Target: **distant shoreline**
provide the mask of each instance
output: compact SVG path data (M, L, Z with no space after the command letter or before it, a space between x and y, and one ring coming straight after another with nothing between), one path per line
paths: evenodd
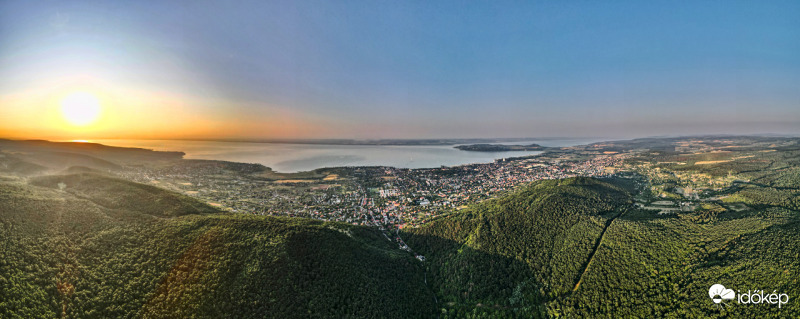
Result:
M544 151L552 148L545 147L537 144L523 145L514 145L492 144L471 144L469 145L461 145L455 146L455 148L463 151L482 152L499 152L522 151Z
M419 145L375 145L338 145L283 143L254 143L210 141L164 140L92 140L92 142L115 146L144 148L160 151L183 151L186 159L195 159L218 160L245 163L257 163L269 167L278 172L300 172L326 167L367 166L388 166L400 168L433 168L443 166L453 166L474 163L489 163L501 158L536 154L540 151L494 153L488 152L467 152L456 149L451 145L433 145L429 144ZM549 143L556 145L563 144L555 140ZM563 143L573 144L571 140ZM575 144L584 144L577 140Z
M471 144L502 143L536 141L567 140L596 139L597 138L577 137L545 137L541 138L533 137L527 137L523 138L455 138L403 139L295 139L196 139L154 138L109 138L89 139L89 141L96 140L150 140L155 141L160 140L183 141L220 142L254 143L277 144L300 144L323 145L348 145L355 146L359 145L370 146L441 146ZM70 140L60 140L65 142Z

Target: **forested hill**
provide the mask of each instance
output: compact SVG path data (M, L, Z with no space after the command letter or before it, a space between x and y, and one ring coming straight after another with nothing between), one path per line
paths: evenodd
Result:
M371 228L299 219L248 216L214 212L212 208L184 196L156 188L94 174L39 177L30 182L15 178L0 178L0 318L231 318L388 317L401 318L434 316L435 306L433 296L424 284L424 273L419 262Z
M587 318L800 318L800 213L800 147L795 140L750 139L699 141L667 141L654 145L655 151L638 151L625 161L626 172L600 179L582 177L539 181L520 186L506 195L438 216L418 228L404 228L399 234L413 251L425 257L422 263L375 228L294 218L264 217L220 212L214 207L184 195L126 179L102 151L88 155L29 149L2 153L0 167L0 318L374 318L515 318L548 317ZM785 294L790 298L787 304L714 304L708 289L717 283L739 293L760 290ZM263 166L216 162L208 174L269 173ZM641 148L638 143L613 142L590 146L581 156ZM147 165L170 167L170 158L144 152L142 156L161 159ZM209 162L185 161L188 170L203 170Z
M543 316L547 313L543 305L546 301L570 294L580 277L609 221L623 213L632 205L629 194L619 187L590 178L574 178L562 180L551 180L538 182L503 198L487 201L461 212L439 219L424 227L410 230L406 234L406 243L428 258L428 280L439 297L440 306L451 316L458 317L476 313L492 313L503 316Z
M506 197L487 201L451 215L439 218L420 228L405 230L403 236L406 242L419 253L426 256L427 282L436 294L442 318L545 317L610 318L663 317L718 318L735 317L787 318L800 316L800 303L791 301L780 308L774 304L714 304L707 294L711 285L721 283L738 290L760 289L785 293L792 298L800 293L799 273L800 219L791 206L776 206L749 211L719 213L703 211L661 216L633 205L630 191L636 190L635 183L622 179L603 181L585 178L535 182ZM625 190L614 185L626 185Z

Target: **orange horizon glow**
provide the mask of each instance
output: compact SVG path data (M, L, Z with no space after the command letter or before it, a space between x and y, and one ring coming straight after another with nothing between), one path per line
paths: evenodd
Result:
M311 118L304 118L284 108L267 106L262 112L247 112L232 102L200 100L192 97L149 90L123 89L106 84L100 85L43 86L2 96L3 109L0 118L0 138L25 139L41 139L71 141L85 141L103 139L196 139L264 137L277 138L301 138L324 134L318 120Z

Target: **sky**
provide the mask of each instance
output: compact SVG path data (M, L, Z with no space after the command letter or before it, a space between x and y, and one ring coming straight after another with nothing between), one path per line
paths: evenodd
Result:
M0 137L59 139L139 138L343 138L576 137L625 137L703 134L800 133L800 4L796 1L226 1L5 1L0 1ZM78 125L65 119L64 100L77 91L96 97L101 111L93 123Z

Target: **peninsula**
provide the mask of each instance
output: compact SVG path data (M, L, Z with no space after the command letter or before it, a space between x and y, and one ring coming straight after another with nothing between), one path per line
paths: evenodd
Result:
M454 147L458 149L464 151L487 152L496 152L519 151L543 151L549 148L537 144L521 145L514 145L492 144L471 144L469 145L459 145Z

